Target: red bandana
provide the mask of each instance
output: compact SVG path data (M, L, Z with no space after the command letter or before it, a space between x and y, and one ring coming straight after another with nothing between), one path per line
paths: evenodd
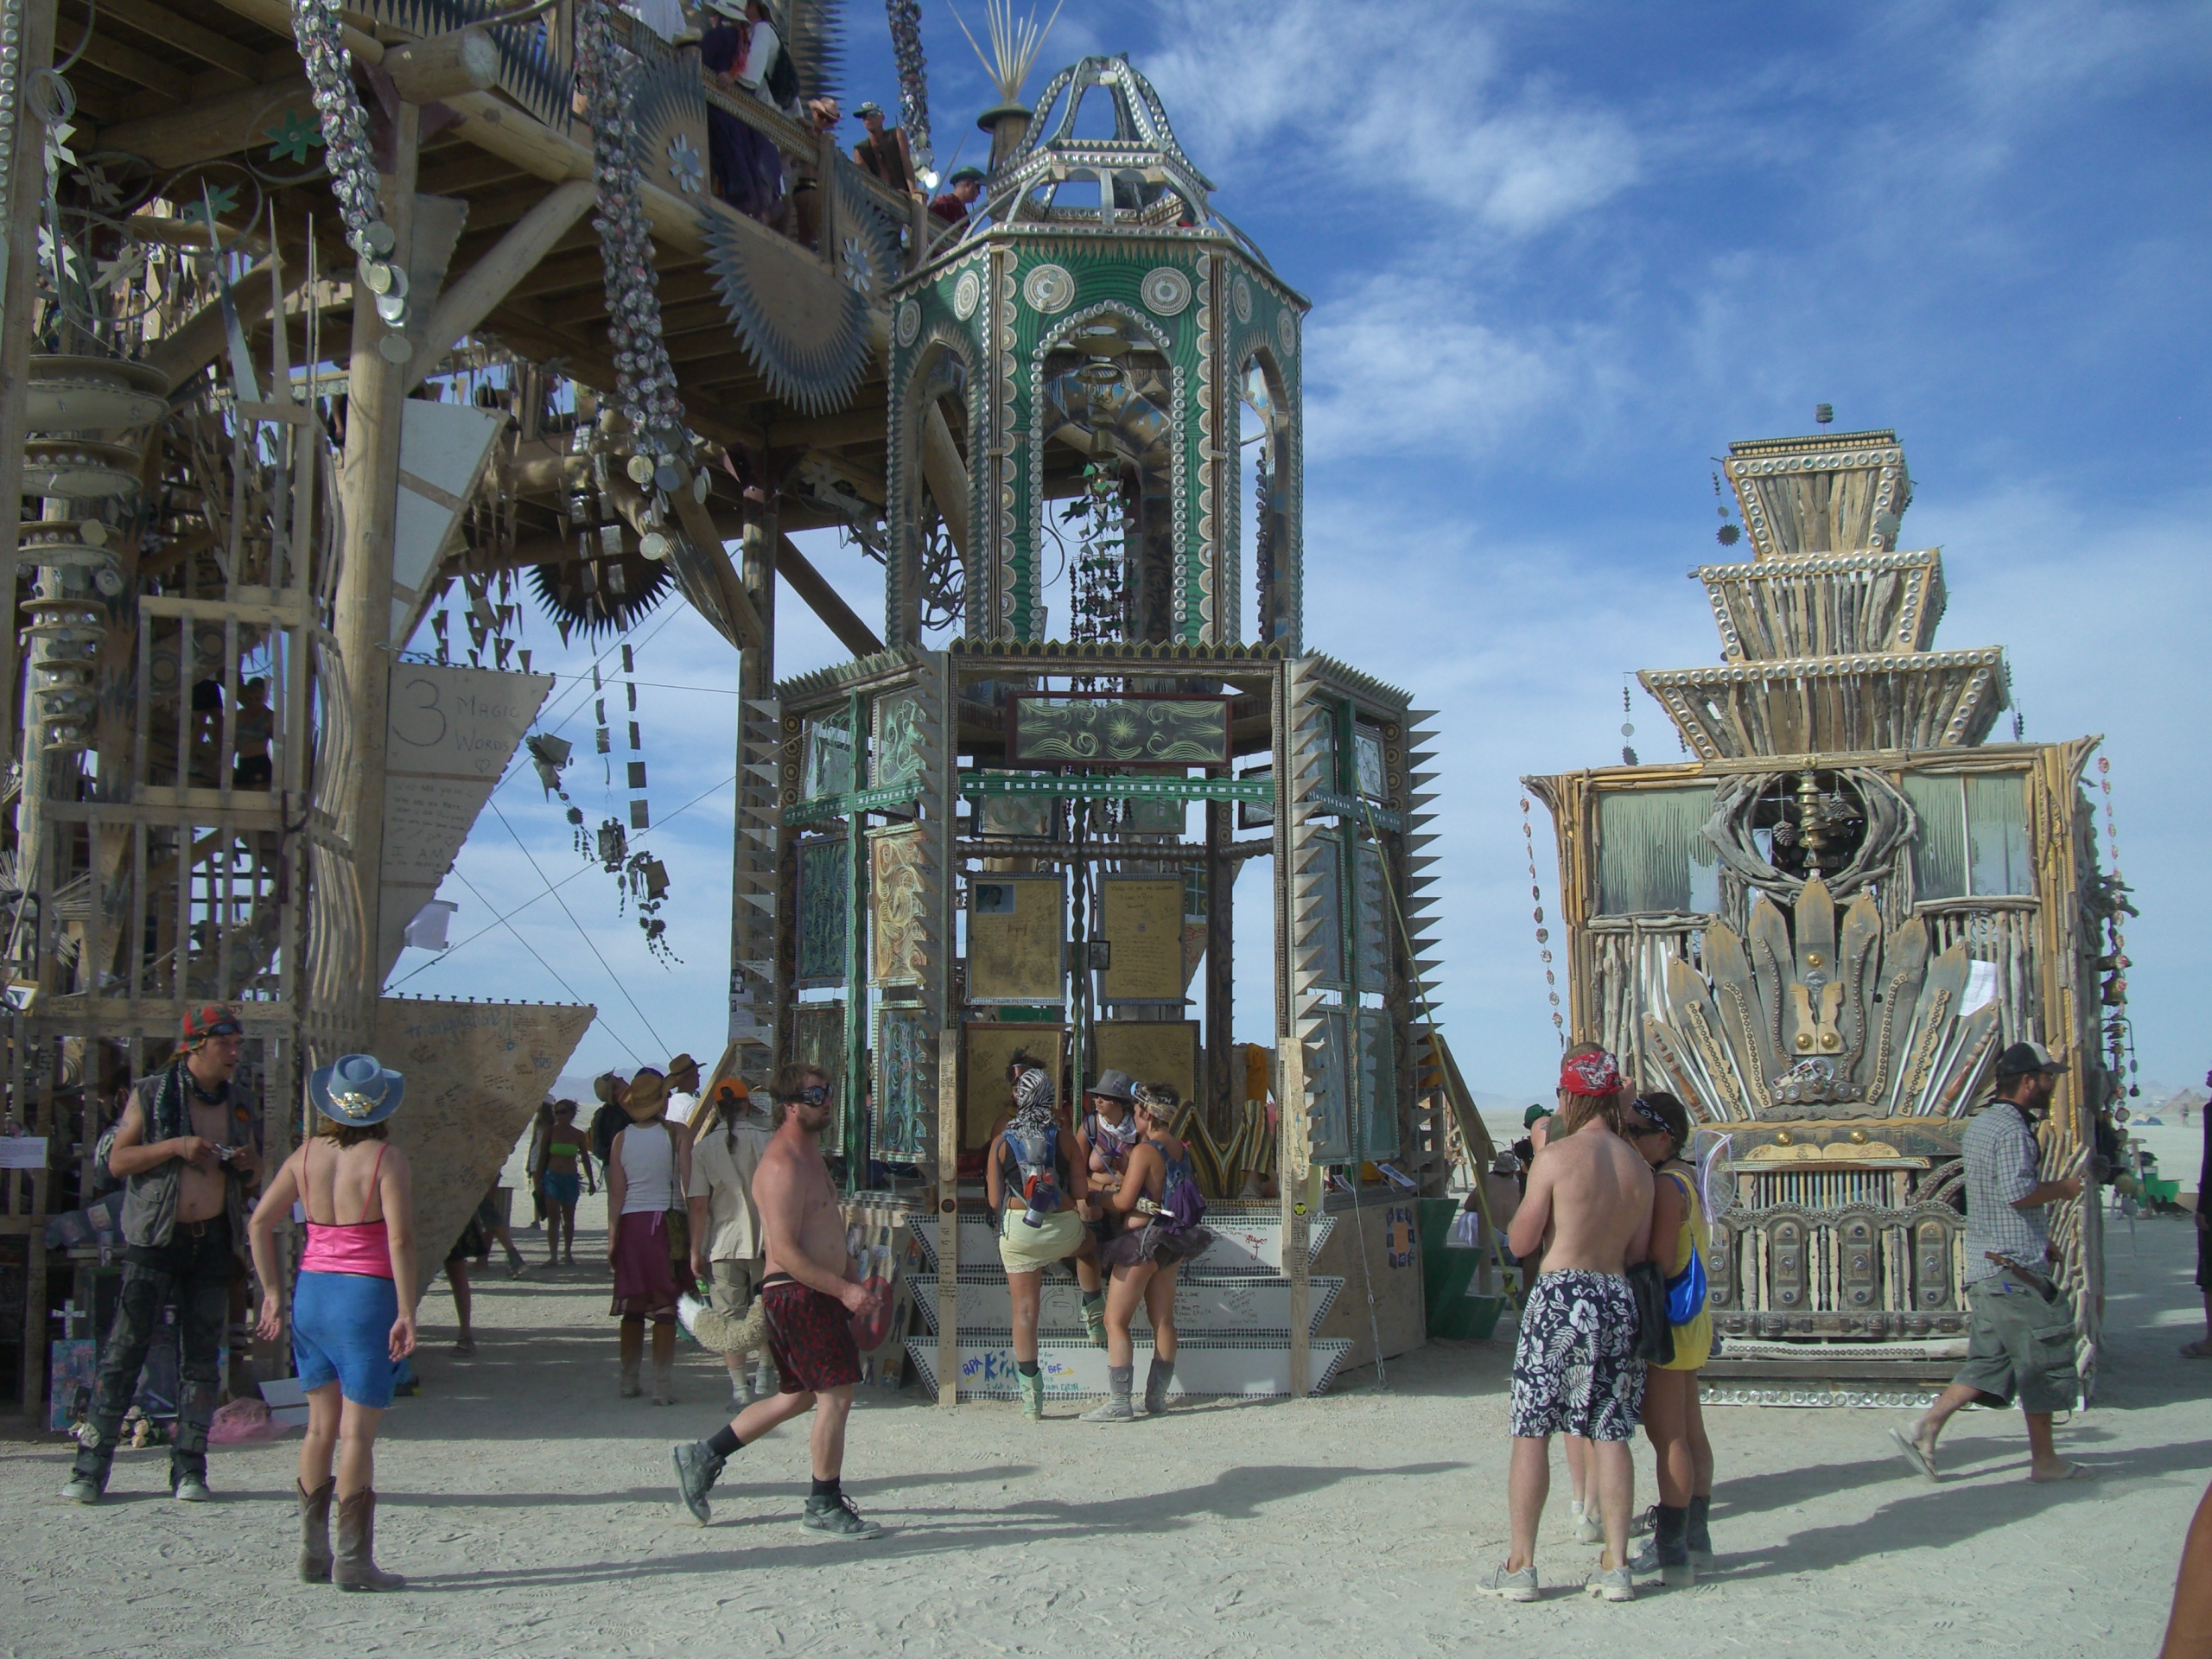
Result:
M1615 1093L1623 1087L1623 1080L1613 1056L1602 1050L1562 1060L1559 1085L1562 1091L1586 1096L1601 1096Z

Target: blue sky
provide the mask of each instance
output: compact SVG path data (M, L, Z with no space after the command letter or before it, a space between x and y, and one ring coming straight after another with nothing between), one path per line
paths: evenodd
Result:
M1839 427L1897 429L1916 484L1900 544L1943 547L1952 599L1939 644L2006 645L2029 737L2107 736L2124 868L2145 914L2128 936L2144 1080L2195 1082L2212 1058L2190 1014L2212 990L2204 883L2189 874L2193 823L2212 805L2194 647L2212 623L2206 381L2212 338L2202 276L2212 255L2212 5L1785 7L1069 1L1029 86L1085 50L1127 50L1154 81L1218 201L1314 303L1306 327L1308 641L1407 687L1441 715L1444 947L1440 1013L1478 1091L1528 1095L1549 1077L1554 1052L1525 893L1517 777L1618 760L1624 672L1715 661L1719 645L1690 567L1717 557L1711 461L1731 440L1811 431L1814 404L1832 402ZM640 695L657 815L708 795L654 837L677 880L674 971L651 962L597 873L561 890L639 1008L632 1008L553 900L539 899L512 925L601 1015L572 1071L719 1046L728 937L731 655L694 617L666 610L642 625L640 668ZM505 927L437 961L406 952L407 990L462 995L566 995ZM504 826L487 813L448 883L458 942L543 887ZM942 0L923 3L940 166L993 95ZM496 798L553 879L580 868L557 812L525 780ZM880 10L851 0L846 103L895 92ZM843 653L788 599L779 620L779 671L796 673ZM880 569L823 537L815 553L864 614L880 613ZM1638 690L1636 745L1647 760L1678 753L1672 729ZM1263 1038L1268 1014L1255 985L1238 1035ZM1535 809L1547 902L1556 890L1541 807ZM551 628L533 620L530 644L560 658Z

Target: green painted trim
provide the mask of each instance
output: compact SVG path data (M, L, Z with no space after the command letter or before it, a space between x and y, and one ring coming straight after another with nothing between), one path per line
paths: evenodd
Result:
M845 794L817 797L785 809L784 826L791 829L805 828L828 821L912 804L920 798L924 785L920 780L912 780L904 784L859 791Z
M971 800L990 796L1043 796L1092 799L1131 798L1276 802L1275 788L1272 779L1202 779L1082 774L1035 775L975 772L959 773L960 793Z

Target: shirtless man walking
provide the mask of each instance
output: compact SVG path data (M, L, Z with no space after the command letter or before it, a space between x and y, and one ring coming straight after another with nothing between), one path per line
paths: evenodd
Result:
M801 1525L836 1537L866 1537L881 1532L880 1525L861 1518L840 1486L846 1427L861 1367L850 1319L874 1309L882 1293L849 1278L844 1226L818 1142L836 1109L822 1070L794 1062L779 1071L770 1087L780 1120L753 1175L753 1195L763 1230L765 1274L759 1295L766 1314L770 1350L781 1379L781 1393L753 1404L710 1439L671 1448L682 1503L702 1527L711 1519L707 1495L732 1453L786 1421L815 1411L810 1440L813 1481Z
M1630 1444L1642 1408L1646 1366L1635 1354L1638 1317L1625 1268L1646 1258L1650 1227L1652 1179L1648 1165L1619 1133L1624 1084L1613 1058L1594 1045L1581 1045L1563 1058L1559 1092L1560 1109L1509 1232L1509 1246L1517 1256L1541 1251L1541 1268L1522 1313L1513 1369L1510 1558L1478 1586L1511 1601L1535 1601L1540 1592L1533 1557L1539 1521L1548 1492L1549 1439L1557 1433L1590 1440L1605 1553L1585 1587L1611 1602L1634 1599L1626 1549L1634 1498Z

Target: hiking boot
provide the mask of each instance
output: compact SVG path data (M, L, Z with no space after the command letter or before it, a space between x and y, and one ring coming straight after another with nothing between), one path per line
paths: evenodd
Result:
M1016 1375L1022 1402L1023 1415L1032 1421L1041 1421L1044 1416L1045 1391L1043 1376L1040 1370L1033 1373Z
M861 1518L849 1497L841 1493L834 1497L810 1497L800 1523L804 1528L838 1537L855 1539L872 1537L883 1532L882 1525Z
M340 1591L388 1591L403 1587L405 1581L401 1576L383 1572L374 1560L374 1527L376 1493L367 1488L339 1501L336 1544L331 1580Z
M1570 1510L1574 1520L1573 1538L1578 1544L1601 1544L1605 1541L1602 1523L1597 1515L1586 1510L1581 1504L1570 1502Z
M1688 1588L1695 1584L1695 1569L1690 1561L1685 1539L1688 1519L1688 1508L1672 1508L1662 1505L1656 1508L1656 1527L1649 1553L1663 1582L1671 1588Z
M1086 1298L1082 1306L1081 1313L1091 1345L1103 1349L1108 1345L1103 1294L1094 1298Z
M172 1484L172 1496L177 1501L188 1503L205 1503L213 1501L213 1493L207 1483L204 1472L186 1471L177 1476Z
M715 1454L705 1441L679 1444L671 1448L681 1502L699 1526L709 1525L712 1513L706 1497L725 1466L726 1459Z
M1541 1596L1537 1573L1533 1563L1515 1572L1503 1563L1497 1566L1488 1576L1478 1581L1476 1587L1479 1592L1496 1595L1508 1601L1526 1603L1536 1601Z
M623 1398L639 1397L642 1391L639 1382L639 1366L634 1363L621 1366L618 1388L618 1396Z
M1107 1401L1091 1411L1083 1414L1081 1421L1091 1422L1127 1422L1134 1421L1135 1414L1130 1404L1135 1367L1131 1365L1109 1367L1109 1394Z
M60 1491L60 1496L66 1500L86 1505L98 1503L103 1496L104 1482L92 1475L83 1471L73 1471Z
M318 1491L311 1494L296 1479L296 1488L302 1528L302 1542L298 1565L299 1577L303 1583L329 1582L332 1575L334 1560L329 1529L330 1510L334 1492L334 1480L326 1478Z
M1164 1362L1155 1356L1149 1364L1143 1409L1147 1415L1163 1415L1168 1411L1168 1390L1173 1381L1174 1367L1172 1360Z
M1694 1497L1688 1506L1685 1538L1688 1558L1693 1565L1701 1570L1710 1571L1715 1563L1709 1529L1710 1497Z
M1628 1602L1635 1599L1635 1589L1630 1568L1624 1565L1612 1569L1594 1570L1585 1582L1586 1593L1609 1602Z

